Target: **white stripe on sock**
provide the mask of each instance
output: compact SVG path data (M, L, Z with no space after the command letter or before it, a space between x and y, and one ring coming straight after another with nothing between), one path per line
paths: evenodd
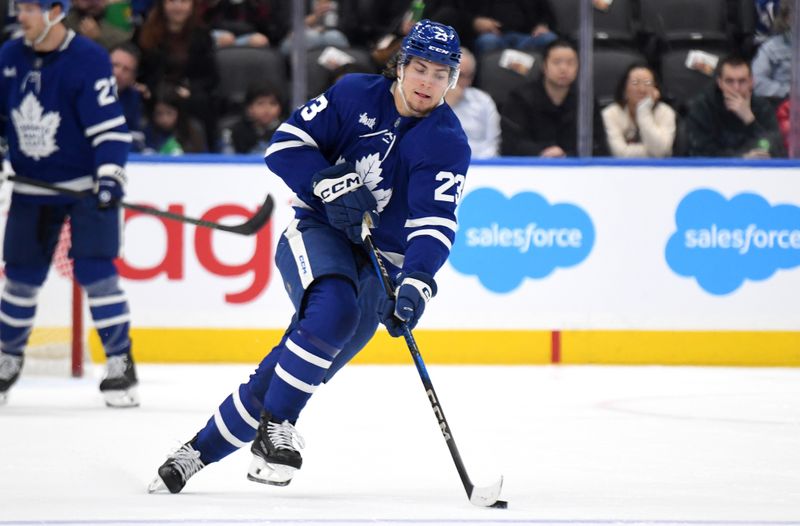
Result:
M259 421L253 418L246 409L243 404L240 397L239 390L240 389L236 389L232 394L234 405L236 407L237 411L243 420L254 429L258 429L259 425Z
M290 374L281 367L278 363L275 369L275 374L285 382L291 386L301 391L311 394L315 391L317 386L311 385L306 383Z
M287 339L285 346L294 354L305 361L323 369L327 369L331 366L332 362L317 356L309 352L302 348L290 339Z
M214 421L220 433L226 441L227 441L232 445L238 448L242 448L248 444L240 440L232 434L225 424L221 415L218 408L214 415Z

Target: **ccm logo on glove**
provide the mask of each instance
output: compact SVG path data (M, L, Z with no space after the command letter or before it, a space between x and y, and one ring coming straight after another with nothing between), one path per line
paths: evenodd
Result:
M312 191L321 201L329 223L333 227L343 232L351 242L358 244L362 242L361 235L362 223L365 213L369 213L373 225L377 226L379 222L379 216L377 212L377 202L368 187L364 184L351 163L341 163L317 172L312 178Z
M314 187L314 194L326 203L331 202L345 194L353 191L362 185L361 177L357 173L351 172L343 175L337 178L330 178L317 181Z

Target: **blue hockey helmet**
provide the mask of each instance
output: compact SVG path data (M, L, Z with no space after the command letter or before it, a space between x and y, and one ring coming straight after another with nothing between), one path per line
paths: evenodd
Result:
M461 60L460 41L456 32L452 27L426 19L423 19L416 23L402 42L401 51L405 56L405 61L412 55L429 61L446 65L457 70Z
M70 6L70 0L15 0L15 3L19 4L26 3L31 3L38 4L43 11L49 11L52 6L59 3L62 7L62 14L66 15L69 10Z

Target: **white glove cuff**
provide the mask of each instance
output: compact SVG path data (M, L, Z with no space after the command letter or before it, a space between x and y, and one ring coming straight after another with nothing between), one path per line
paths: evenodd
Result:
M421 280L413 278L408 277L402 280L401 286L410 285L417 289L426 304L433 296L433 291L430 285Z

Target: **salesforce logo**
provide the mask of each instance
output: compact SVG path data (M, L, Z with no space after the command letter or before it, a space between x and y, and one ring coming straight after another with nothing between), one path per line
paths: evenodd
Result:
M544 278L557 268L574 266L585 260L593 247L595 235L592 221L584 210L572 204L551 204L538 194L529 192L520 193L509 199L493 189L480 189L466 195L459 207L459 229L456 242L449 260L455 269L464 274L477 275L481 283L489 290L500 293L512 291L526 278Z
M788 269L800 265L800 208L792 205L771 205L761 196L750 193L740 194L729 200L713 190L697 190L687 195L679 205L676 214L677 231L670 237L666 247L666 261L673 271L680 275L695 278L702 289L712 294L721 295L735 291L746 280L764 280L772 276L777 269Z

